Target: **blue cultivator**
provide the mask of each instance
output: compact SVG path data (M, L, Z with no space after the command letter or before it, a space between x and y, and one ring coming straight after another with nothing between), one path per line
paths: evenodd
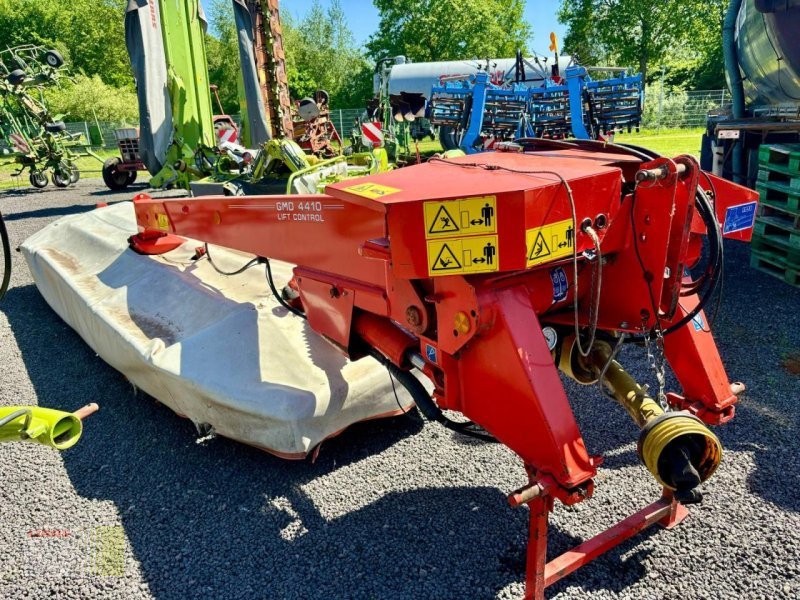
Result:
M431 124L452 129L455 146L467 153L479 152L497 142L533 137L553 139L572 137L579 139L603 139L618 131L639 129L642 111L642 75L627 76L624 69L612 68L600 68L592 70L617 73L616 77L595 81L589 75L589 69L577 65L566 68L564 79L556 75L540 87L527 87L521 83L515 83L510 87L500 87L490 83L488 73L482 71L472 78L449 82L432 88L430 106Z

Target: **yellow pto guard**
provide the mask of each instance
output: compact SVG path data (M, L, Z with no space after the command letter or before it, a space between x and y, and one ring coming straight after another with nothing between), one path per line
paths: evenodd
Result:
M10 441L28 441L35 442L61 450L68 449L77 443L82 433L82 419L97 411L99 407L95 404L90 404L73 413L34 406L20 406L0 407L0 443Z

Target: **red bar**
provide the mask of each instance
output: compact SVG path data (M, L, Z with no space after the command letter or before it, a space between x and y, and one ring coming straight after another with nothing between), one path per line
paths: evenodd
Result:
M568 551L548 563L545 568L544 587L549 586L595 559L600 555L638 533L651 525L660 521L673 513L673 501L669 498L663 498L621 521L616 525Z
M548 528L548 517L553 501L547 496L538 496L529 503L530 513L530 530L527 556L526 573L526 589L525 600L544 600L546 565L546 559Z

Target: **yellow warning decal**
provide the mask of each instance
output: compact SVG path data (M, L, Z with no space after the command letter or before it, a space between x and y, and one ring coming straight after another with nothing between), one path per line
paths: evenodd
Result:
M497 271L499 263L498 242L497 235L476 237L435 240L427 242L428 262L428 271L430 276L483 273Z
M167 231L169 230L169 221L167 215L161 213L157 213L156 215L157 227L162 230Z
M484 196L456 200L424 202L425 232L426 239L433 239L441 237L475 235L481 234L496 233L497 229L497 209L496 196Z
M372 199L376 199L401 191L400 189L374 183L367 182L343 188L343 191L347 191L360 196Z
M568 219L540 227L526 230L527 261L526 266L530 267L572 255L575 241L575 233L572 219Z

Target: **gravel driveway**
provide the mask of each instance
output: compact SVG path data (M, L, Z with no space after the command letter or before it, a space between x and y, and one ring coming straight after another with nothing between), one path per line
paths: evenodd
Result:
M411 415L360 424L324 444L317 461L287 462L229 440L217 439L199 445L194 427L152 399L136 393L121 375L102 362L43 302L20 255L15 253L12 286L0 309L0 404L37 404L73 410L93 400L102 410L88 420L82 442L62 454L34 444L0 445L0 598L510 598L522 595L528 512L507 507L505 495L526 480L520 462L503 446L473 442ZM749 247L729 242L726 246L725 299L714 329L730 377L749 386L733 421L717 430L726 451L721 467L704 489L706 498L676 530L650 529L550 589L551 598L800 598L800 291L749 268ZM654 500L660 490L635 455L636 430L622 410L595 390L566 384L590 452L605 454L594 499L569 509L558 505L551 521L550 546L553 556ZM56 218L91 209L96 202L130 199L133 192L109 193L98 180L85 180L75 188L0 192L0 204L14 245ZM653 382L640 350L627 347L620 359L640 381Z

